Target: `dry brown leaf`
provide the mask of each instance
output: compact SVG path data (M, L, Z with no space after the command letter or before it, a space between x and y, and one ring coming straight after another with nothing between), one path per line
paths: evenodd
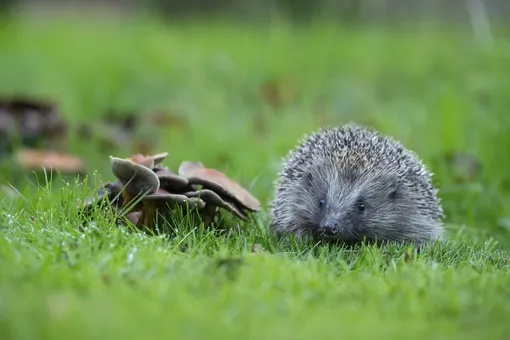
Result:
M160 111L150 115L150 122L155 125L159 127L164 126L184 128L188 128L188 123L186 119L182 116L164 112Z
M260 91L262 96L269 104L275 108L279 108L287 104L293 99L295 95L295 91L291 84L289 80L285 79L278 80L268 81L264 83L260 86Z
M63 153L51 150L41 150L24 148L26 149L18 149L15 154L16 164L25 170L33 170L37 171L43 168L49 170L53 169L64 173L81 174L85 172L85 166L83 161L76 157Z

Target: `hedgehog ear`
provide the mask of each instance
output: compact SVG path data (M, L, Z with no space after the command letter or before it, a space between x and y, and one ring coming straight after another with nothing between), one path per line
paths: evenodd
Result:
M399 182L395 180L396 181L393 181L391 187L390 185L389 198L394 200L399 198L402 197L403 191L404 189Z
M403 189L398 180L397 176L391 175L387 175L386 178L385 182L386 186L386 192L388 193L388 197L393 200L393 199L397 199L402 196L402 191Z

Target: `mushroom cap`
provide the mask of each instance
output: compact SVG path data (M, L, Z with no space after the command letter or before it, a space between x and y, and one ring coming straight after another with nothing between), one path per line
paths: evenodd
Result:
M177 175L166 169L159 169L155 171L159 179L160 183L160 188L165 190L169 192L180 191L184 190L189 184L188 180L184 177Z
M242 211L242 210L233 203L226 201L213 191L208 189L202 189L198 191L186 192L185 195L189 197L197 197L205 201L207 205L213 205L218 206L227 210L228 210L236 216L246 221L247 217Z
M176 194L171 194L165 190L159 189L158 191L152 194L145 196L142 200L142 202L147 203L155 203L158 205L162 205L169 204L172 208L176 205L185 206L192 208L203 209L206 204L203 200L197 197L193 197L191 198L184 195Z
M187 178L190 184L199 184L205 187L213 190L221 195L226 196L236 201L245 208L252 211L259 211L261 206L259 201L246 190L237 183L218 170L207 168L201 163L197 162L183 161L180 166L178 171L179 175Z
M148 155L139 154L135 154L130 157L130 158L133 162L138 164L143 165L151 169L158 165L160 165L164 159L168 156L168 152L164 152L153 155L147 156Z
M160 183L158 176L149 168L140 164L135 163L128 159L123 159L111 156L110 157L110 161L112 172L124 186L124 190L129 194L135 196L142 194L154 194L159 188Z

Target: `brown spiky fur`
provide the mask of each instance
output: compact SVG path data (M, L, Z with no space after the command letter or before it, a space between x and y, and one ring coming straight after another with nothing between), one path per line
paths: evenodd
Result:
M353 124L348 124L337 128L327 127L304 137L299 141L299 145L285 157L283 167L275 184L274 198L271 204L271 231L280 234L293 234L299 236L311 236L353 243L363 241L410 241L419 244L423 242L442 238L443 228L441 220L444 216L436 188L431 183L432 175L422 163L415 153L406 149L402 144L387 136L383 136L374 130Z

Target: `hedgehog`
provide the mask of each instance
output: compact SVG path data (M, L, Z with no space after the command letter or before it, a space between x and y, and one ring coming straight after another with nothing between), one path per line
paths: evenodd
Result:
M270 203L270 231L277 235L292 234L298 237L310 237L314 239L337 241L349 244L358 244L362 242L411 242L418 246L424 242L443 239L443 221L444 215L437 189L432 184L432 174L413 151L407 149L392 137L383 135L371 127L349 123L339 127L326 126L301 138L298 145L283 158L283 165L276 179L273 199Z

